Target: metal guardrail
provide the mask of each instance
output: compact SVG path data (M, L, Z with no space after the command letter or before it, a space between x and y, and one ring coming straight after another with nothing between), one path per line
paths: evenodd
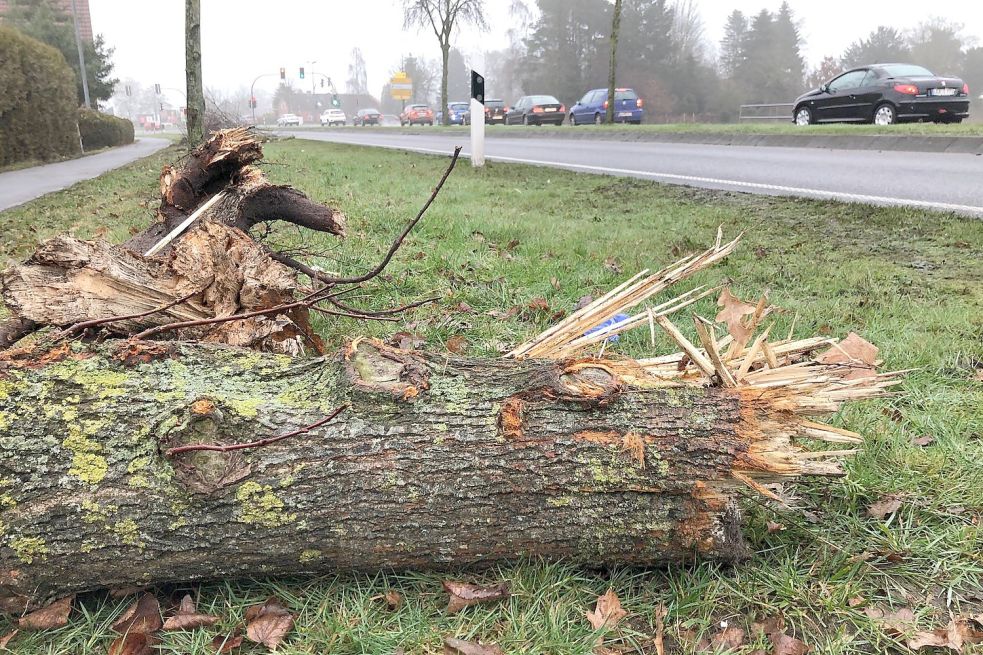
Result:
M773 121L777 120L792 121L792 113L793 103L771 103L769 104L749 104L740 106L739 122L752 121Z

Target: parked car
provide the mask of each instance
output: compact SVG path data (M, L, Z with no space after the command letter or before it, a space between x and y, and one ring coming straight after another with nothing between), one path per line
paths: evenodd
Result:
M347 121L347 117L343 110L335 108L330 108L323 112L320 117L320 123L322 127L326 125L330 126L339 125L344 126Z
M485 120L486 124L490 124L499 123L504 124L507 111L507 107L504 101L500 99L486 99L484 104L485 110Z
M927 68L910 64L878 64L851 69L798 98L794 103L793 122L798 125L828 122L863 122L888 125L898 122L928 120L940 123L958 123L968 117L970 100L968 84L958 78L933 75Z
M449 124L454 125L470 125L470 103L466 102L452 102L448 104L449 120ZM443 125L442 112L438 112L435 118L436 124Z
M571 125L578 125L590 123L599 124L605 122L608 104L608 88L590 90L571 108L569 117ZM631 88L615 88L614 122L640 124L644 117L643 101Z
M412 125L416 124L423 125L434 125L434 111L426 104L412 104L407 106L402 114L400 114L400 122L401 126Z
M561 126L565 116L565 106L553 96L545 95L531 95L521 97L514 106L509 109L506 115L505 124L539 125L550 123Z
M377 110L373 108L359 109L352 121L353 126L379 125L383 115Z
M300 126L304 123L302 117L291 113L287 113L278 117L276 122L277 126Z

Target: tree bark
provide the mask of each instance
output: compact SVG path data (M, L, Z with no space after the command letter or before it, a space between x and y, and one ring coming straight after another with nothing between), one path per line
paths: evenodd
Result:
M450 43L448 34L447 40L440 43L442 55L441 95L440 97L441 115L441 125L450 125L450 118L448 108L448 72Z
M193 149L205 139L204 130L205 104L204 99L201 60L200 16L200 0L186 0L186 94L187 100L186 115L189 149Z
M613 10L612 29L610 39L610 61L608 83L608 105L606 111L605 123L612 124L614 120L616 93L616 84L617 50L620 27L622 8L622 0L615 0Z
M336 357L302 360L219 346L170 342L109 341L98 346L63 342L53 350L38 344L0 353L0 611L17 612L69 593L111 586L355 569L454 568L539 556L587 565L655 565L709 558L733 563L747 556L734 500L737 474L771 476L762 460L781 452L795 428L787 390L692 387L649 379L634 361L479 360L394 349L372 340L356 340ZM193 444L243 444L304 428L345 403L351 406L330 424L270 445L227 452L191 451L169 456L167 450ZM781 474L803 473L786 465Z

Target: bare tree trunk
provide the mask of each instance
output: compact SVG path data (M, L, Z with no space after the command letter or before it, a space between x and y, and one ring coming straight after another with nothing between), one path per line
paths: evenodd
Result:
M608 84L608 99L605 122L609 124L613 123L615 112L616 90L617 47L620 29L620 25L622 8L622 0L615 0L613 11L612 28L610 40L610 62Z
M186 114L189 149L193 149L205 139L204 128L205 102L204 97L201 63L200 14L200 0L186 0L186 93L187 99Z
M450 118L448 108L448 72L450 43L448 38L446 42L441 42L442 60L441 93L441 98L440 102L441 108L441 125L450 125Z
M703 558L734 562L748 555L734 501L737 474L775 476L758 468L765 457L783 458L788 443L775 435L788 428L787 391L638 384L639 367L632 361L485 360L398 350L370 340L356 340L337 357L301 360L225 347L173 342L111 342L3 352L0 385L0 611L15 612L67 593L109 586L356 569L442 568L493 564L522 557L560 558L588 566L665 564ZM303 429L345 403L351 406L331 423L269 445L223 452L200 450L169 453L192 444L235 445Z

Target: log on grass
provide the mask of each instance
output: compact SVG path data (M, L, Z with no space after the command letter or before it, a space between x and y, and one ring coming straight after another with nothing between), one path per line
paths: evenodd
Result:
M655 565L702 559L736 562L749 553L740 529L735 472L761 480L812 473L836 474L836 465L795 458L791 438L801 431L794 392L782 389L693 387L653 379L633 360L486 360L394 349L374 340L356 340L337 356L303 360L204 343L109 341L99 345L61 342L52 349L34 344L0 355L0 611L17 612L69 593L112 586L357 569L442 569L492 564L523 557L557 559L588 565ZM225 451L184 449L191 444L238 445L300 430L347 404L347 409L327 424L265 446Z

